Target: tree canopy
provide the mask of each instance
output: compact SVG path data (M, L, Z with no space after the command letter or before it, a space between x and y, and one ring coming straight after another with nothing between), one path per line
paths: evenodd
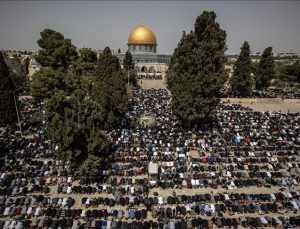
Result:
M40 48L38 55L34 58L44 67L52 67L53 69L62 68L68 68L72 61L77 58L77 54L76 47L72 44L70 39L67 39L60 33L50 29L45 29L40 33L41 37L37 42Z
M87 174L95 175L95 171L99 169L100 162L104 162L110 147L110 143L104 133L105 129L120 120L126 112L128 99L124 79L124 75L120 68L118 57L112 55L110 49L106 48L100 56L99 62L95 52L87 47L79 50L79 57L77 57L76 47L60 33L46 28L41 34L41 38L38 42L41 48L37 57L42 66L41 70L34 75L31 85L32 94L36 100L46 99L46 129L48 137L58 146L58 152L61 157L69 160L77 166L81 166L80 172Z
M300 64L298 63L294 63L296 64L282 66L281 71L279 73L279 78L284 81L291 82L295 82L300 83Z
M233 74L230 82L231 90L235 95L250 95L253 89L253 77L251 76L252 68L250 53L250 47L249 43L245 41L241 49L240 55L235 63L233 70Z
M272 47L269 47L265 49L261 57L258 67L256 71L255 82L256 88L257 90L261 90L265 89L270 86L270 80L276 77L275 64L274 59L272 53Z
M129 83L134 86L137 86L136 74L136 70L134 68L135 66L132 55L129 50L125 53L124 63L123 61L123 68L127 71L123 71L124 79L124 80L127 84L128 78L128 68L129 70Z
M91 63L97 63L97 55L95 51L94 51L90 48L83 48L79 50L80 55L80 59L82 62Z
M125 54L125 56L123 64L124 68L129 69L127 68L131 69L134 69L134 64L132 55L128 49Z
M91 100L85 99L81 91L79 90L73 95L68 97L61 93L54 96L48 101L46 113L47 133L52 140L58 145L63 157L64 157L75 163L81 164L86 158L87 160L89 153L99 157L103 154L109 145L105 135L100 131L104 124L103 109L98 104Z
M80 57L75 61L73 62L73 66L75 74L79 76L86 76L88 75L93 76L96 74L97 66L97 56L96 52L89 48L83 48L79 50Z
M107 46L103 51L99 58L98 63L97 76L96 76L92 93L92 98L102 107L103 107L106 113L106 117L107 125L110 126L117 123L124 115L127 109L128 97L126 90L126 86L124 80L123 81L124 76L120 68L119 61L117 57L112 55L111 51Z
M167 72L167 83L172 95L172 112L181 119L184 125L189 125L205 121L209 119L211 113L218 104L220 100L219 93L227 79L227 74L224 68L226 44L226 32L220 28L219 24L215 20L217 15L213 12L204 11L201 15L197 17L195 24L195 29L189 34L184 33L177 47L174 51L169 68Z
M31 89L32 95L36 100L42 100L48 98L49 98L55 93L60 90L65 90L66 88L65 81L64 83L65 77L65 73L61 71L54 71L53 69L49 68L43 68L39 70L41 71L36 72L32 77Z
M79 169L79 173L82 175L88 175L97 176L99 173L99 169L102 163L102 160L98 157L91 154L89 154L87 159L83 162Z

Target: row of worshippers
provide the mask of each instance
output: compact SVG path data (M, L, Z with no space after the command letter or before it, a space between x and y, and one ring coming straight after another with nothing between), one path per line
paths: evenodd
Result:
M191 218L191 219L172 220L152 221L154 220L144 221L122 221L100 220L90 219L83 221L79 219L54 219L50 218L40 219L36 218L23 220L10 220L4 221L0 220L0 229L12 229L35 228L47 228L52 229L65 228L76 229L83 228L106 229L188 229L199 228L201 229L212 228L213 223L218 227L236 227L241 226L244 228L255 227L253 228L264 227L283 227L285 228L300 227L300 217L292 217L282 216L276 217L272 216L246 217L244 216L237 218L214 217L210 220L204 219L200 217Z
M156 187L165 188L217 187L234 188L262 185L271 185L275 187L288 186L296 186L299 179L299 157L297 159L299 131L299 114L264 113L254 112L248 109L235 110L221 105L215 116L215 121L194 128L186 129L181 126L179 121L173 116L170 108L171 98L166 90L134 90L130 109L121 128L111 130L108 135L117 148L115 155L111 160L111 165L106 168L99 168L99 177L80 177L68 161L61 161L57 154L57 147L47 140L44 122L29 121L35 112L44 113L44 104L38 104L32 101L22 103L22 130L24 134L35 135L32 139L22 138L17 127L0 132L1 166L1 174L0 183L3 196L16 198L25 196L30 198L36 193L52 195L48 193L50 188L59 193L66 193L72 195L98 193L109 196L108 205L114 205L120 201L137 203L135 197L146 199L149 194L149 189ZM181 218L185 221L183 214L187 207L194 211L204 212L221 210L238 212L243 211L275 211L281 208L286 209L297 210L299 198L296 194L281 201L282 206L264 203L260 197L257 198L259 209L249 204L204 202L200 201L193 206L183 204L180 209ZM39 217L47 213L50 219L55 215L63 218L72 213L74 201L71 201L70 210L56 203L65 198L53 202L58 208L55 213L49 202L45 202L43 206L19 205L9 201L2 208L4 213L6 208L7 215L18 212L31 207L29 218ZM156 223L170 211L165 204L176 202L176 197L171 198L159 196L152 204L148 204L147 216L162 205L163 210L156 219ZM158 174L155 187L150 185L150 178L144 178L148 168L146 164L152 160L159 164L160 174ZM131 125L137 118L146 114L153 114L158 122L156 126ZM268 169L271 176L257 167L255 172L242 167L248 159L247 165L256 164L260 166L269 162L274 164ZM123 212L135 221L142 209L132 209ZM126 154L129 159L133 154L137 159L125 163L122 156ZM87 218L90 211L83 208L79 217ZM193 159L189 153L194 150L199 153L199 159ZM280 168L280 173L290 171L276 178L276 167ZM251 174L251 177L236 177L235 174ZM265 158L273 158L278 160L265 162ZM132 176L128 171L136 171L136 177ZM59 219L53 224L58 225L63 219ZM295 169L295 173L292 178L291 169ZM113 213L120 210L111 208ZM241 152L238 157L233 152ZM146 203L151 203L151 195ZM242 161L234 161L237 157ZM59 188L53 189L57 184ZM226 173L222 173L225 167ZM238 189L234 192L239 193Z

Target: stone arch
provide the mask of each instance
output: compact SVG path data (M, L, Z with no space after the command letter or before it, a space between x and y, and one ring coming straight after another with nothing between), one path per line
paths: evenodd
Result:
M147 67L146 66L142 66L141 68L141 72L145 73L149 72L147 70Z
M154 66L150 66L149 68L149 72L152 73L156 72L155 71L155 70Z
M135 70L139 73L141 70L139 66L135 66Z

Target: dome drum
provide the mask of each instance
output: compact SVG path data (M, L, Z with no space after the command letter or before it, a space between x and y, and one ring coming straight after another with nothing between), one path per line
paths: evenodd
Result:
M148 44L128 44L128 48L130 52L147 52L156 53L156 45Z

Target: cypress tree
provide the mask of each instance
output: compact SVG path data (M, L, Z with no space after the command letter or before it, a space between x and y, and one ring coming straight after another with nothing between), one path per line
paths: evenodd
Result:
M9 69L4 60L4 55L1 51L0 54L0 126L5 126L8 124L12 124L17 121L17 116L14 97L14 92L15 88L12 80L10 76L9 75Z
M272 47L269 47L265 49L261 57L261 59L259 63L258 68L256 72L255 82L256 88L257 90L261 90L265 89L270 86L270 80L276 77L275 64L274 59L272 53Z
M223 86L227 79L227 74L224 68L226 44L226 32L220 28L219 24L215 20L217 15L213 12L204 11L196 20L195 25L195 31L187 35L183 34L182 38L173 54L170 67L167 73L168 86L172 94L172 109L174 114L182 121L184 125L189 125L205 121L209 119L211 113L220 102L219 94L220 90Z
M127 68L131 69L134 69L134 64L132 55L129 50L127 52L126 50L123 66L125 67L123 68L129 69Z
M127 85L128 77L128 68L129 70L129 81L133 86L137 86L136 74L136 70L135 72L134 67L135 67L132 55L129 50L127 51L126 51L124 60L123 65L124 69L126 69L126 71L123 71L124 79Z
M112 55L111 51L107 46L103 51L99 58L98 63L98 72L95 80L94 85L92 92L92 99L96 101L100 106L104 108L106 115L107 127L117 123L124 116L127 109L128 97L126 90L126 86L123 77L124 77L121 71L119 61L117 57Z
M231 90L235 95L250 95L252 91L253 85L253 79L251 75L252 68L251 61L250 52L250 48L249 43L245 41L242 47L241 46L241 51L239 56L234 66L233 73L232 77L230 82Z

